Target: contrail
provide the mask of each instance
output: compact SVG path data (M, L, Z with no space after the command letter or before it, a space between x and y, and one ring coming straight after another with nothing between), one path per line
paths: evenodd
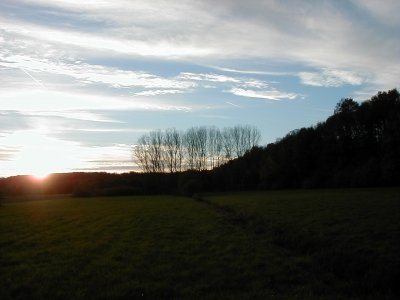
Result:
M21 69L22 71L31 78L31 79L42 87L45 88L45 86L38 80L32 76L29 72L22 68Z
M242 107L238 105L227 101L225 101L225 103L229 104L235 107L241 108Z

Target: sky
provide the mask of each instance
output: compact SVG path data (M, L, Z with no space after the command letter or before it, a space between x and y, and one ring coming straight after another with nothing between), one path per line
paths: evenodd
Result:
M174 128L181 130L196 126L214 126L221 128L239 125L253 125L262 133L261 146L274 142L292 130L317 124L330 116L340 99L349 97L362 102L378 92L399 87L400 69L400 1L396 0L311 0L307 1L291 0L152 1L136 0L0 0L0 177L27 174L42 176L54 172L91 171L124 172L137 171L131 151L138 137L152 130Z

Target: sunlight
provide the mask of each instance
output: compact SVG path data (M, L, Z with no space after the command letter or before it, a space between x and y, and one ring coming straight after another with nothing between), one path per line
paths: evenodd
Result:
M19 131L10 135L3 140L4 143L13 147L18 150L11 160L4 162L4 168L9 169L7 173L15 175L20 174L31 175L38 179L43 179L51 173L58 172L67 172L72 170L81 166L83 160L78 156L80 155L79 146L74 143L49 137L42 133L32 130Z
M79 143L55 138L50 136L51 131L44 123L40 126L37 125L36 130L27 130L19 131L0 137L0 144L8 150L7 159L0 160L0 176L31 175L38 180L46 178L46 176L52 173L78 172L85 171L107 170L113 172L119 172L130 171L134 166L130 166L131 152L131 145L119 144L100 146L95 146L83 145Z
M51 174L49 173L38 173L36 174L32 174L32 178L36 181L41 182L39 181L43 181Z

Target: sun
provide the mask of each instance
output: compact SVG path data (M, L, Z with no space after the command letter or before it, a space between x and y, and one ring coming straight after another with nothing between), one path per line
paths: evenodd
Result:
M51 151L51 147L47 144L42 147L44 148L28 147L21 151L18 157L18 166L20 170L20 173L30 175L34 178L38 180L42 180L48 176L49 174L54 172L62 166L63 158L60 154L55 151Z
M20 131L10 135L8 141L11 148L16 149L14 157L8 161L9 167L9 173L17 175L29 175L38 180L44 180L50 173L67 172L79 166L80 160L76 158L80 150L69 142L50 137L45 134L31 130L27 130L25 131Z
M39 173L41 172L34 174L31 175L33 178L34 179L37 181L43 181L51 174L47 172Z

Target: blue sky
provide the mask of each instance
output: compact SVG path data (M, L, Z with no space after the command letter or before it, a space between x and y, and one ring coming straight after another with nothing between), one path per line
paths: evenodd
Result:
M45 175L50 172L85 171L131 171L137 169L131 157L131 149L139 136L151 130L174 127L181 130L198 125L214 125L221 128L242 124L254 125L262 131L262 145L272 142L294 129L313 125L328 118L340 98L351 97L361 102L381 90L399 88L400 68L400 2L395 0L303 1L208 1L59 0L1 0L0 6L0 176L23 174Z

